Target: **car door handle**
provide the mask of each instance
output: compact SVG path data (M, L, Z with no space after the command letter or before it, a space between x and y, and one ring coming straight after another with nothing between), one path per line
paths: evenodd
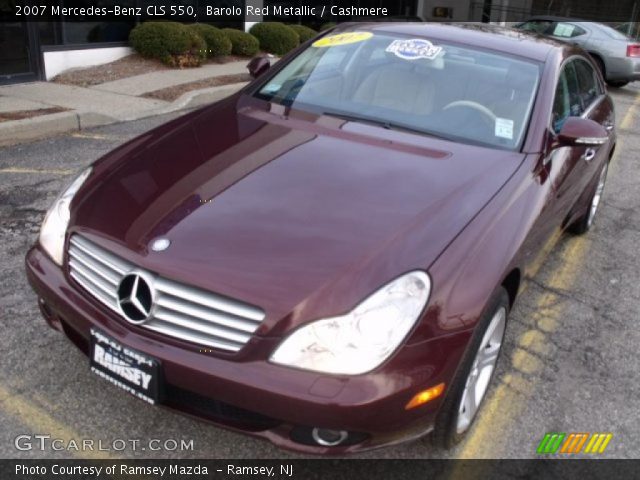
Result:
M614 124L611 122L605 122L603 125L604 128L609 132L611 132L614 128Z
M592 148L588 148L582 156L582 159L586 161L586 162L590 162L596 155L596 150Z

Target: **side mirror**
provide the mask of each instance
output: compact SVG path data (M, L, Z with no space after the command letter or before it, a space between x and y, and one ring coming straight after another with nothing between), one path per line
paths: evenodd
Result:
M264 73L271 67L270 60L267 56L259 56L254 58L248 63L247 68L251 77L256 78Z
M578 117L570 117L565 120L557 139L560 146L578 146L593 147L602 145L608 141L608 134L605 128L599 124L591 120Z

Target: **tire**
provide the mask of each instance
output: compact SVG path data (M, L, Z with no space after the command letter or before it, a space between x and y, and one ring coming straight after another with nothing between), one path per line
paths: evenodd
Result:
M507 291L501 286L492 297L476 327L460 365L452 381L435 423L435 427L431 437L432 444L440 448L451 448L460 442L471 428L491 383L504 341L504 334L510 305ZM475 403L475 410L471 411L467 406L472 399L467 388L470 382L474 382L476 394L480 388L480 398ZM492 364L479 369L477 359L482 358L488 362L489 357L494 357Z
M615 88L620 88L625 86L630 82L628 81L611 81L607 80L607 84L612 87Z
M569 232L575 235L582 235L589 231L593 225L594 220L600 205L606 182L608 170L608 163L607 161L600 171L598 181L590 198L589 208L584 214L568 227Z

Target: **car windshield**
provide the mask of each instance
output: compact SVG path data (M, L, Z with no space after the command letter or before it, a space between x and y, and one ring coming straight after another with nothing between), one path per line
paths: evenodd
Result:
M260 98L294 108L382 126L391 129L405 130L461 142L508 149L517 149L525 133L540 77L540 64L504 54L422 38L414 38L386 33L356 31L322 37L294 58L280 71L266 81L256 94Z

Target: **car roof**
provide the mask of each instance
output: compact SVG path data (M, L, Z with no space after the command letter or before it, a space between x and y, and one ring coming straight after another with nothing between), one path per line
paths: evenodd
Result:
M435 23L431 22L383 23L356 23L342 24L335 28L334 32L339 32L351 30L361 30L384 33L394 33L441 41L448 41L519 56L541 62L545 61L551 50L562 50L568 48L565 44L552 39L520 30L481 23Z
M547 15L539 15L535 16L529 17L521 23L534 20L541 20L562 22L579 23L598 23L593 21L572 17L567 17Z

